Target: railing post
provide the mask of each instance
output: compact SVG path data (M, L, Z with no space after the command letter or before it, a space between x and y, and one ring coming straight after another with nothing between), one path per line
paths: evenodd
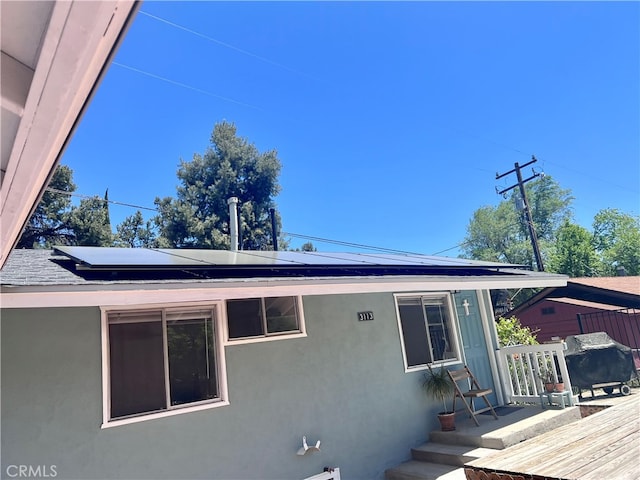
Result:
M500 380L502 384L502 389L504 393L505 398L504 400L506 404L512 403L513 397L513 387L511 378L508 367L505 361L505 355L499 348L495 352L496 362L498 367L498 371L500 376Z

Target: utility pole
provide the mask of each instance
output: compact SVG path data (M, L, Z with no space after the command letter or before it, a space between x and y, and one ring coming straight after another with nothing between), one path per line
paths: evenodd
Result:
M523 202L526 221L528 228L538 269L538 271L544 271L544 267L532 218L524 186L525 183L539 176L539 173L535 173L530 177L524 180L522 180L521 169L526 167L536 162L538 160L532 155L532 160L521 166L516 162L514 165L515 168L502 174L496 173L496 180L515 172L517 176L518 183L500 191L496 190L498 194L503 194L517 187L519 187Z

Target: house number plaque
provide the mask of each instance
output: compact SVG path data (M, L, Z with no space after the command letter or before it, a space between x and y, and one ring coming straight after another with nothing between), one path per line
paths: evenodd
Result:
M374 316L372 311L367 311L363 312L359 312L357 313L359 322L360 321L367 321L374 320Z

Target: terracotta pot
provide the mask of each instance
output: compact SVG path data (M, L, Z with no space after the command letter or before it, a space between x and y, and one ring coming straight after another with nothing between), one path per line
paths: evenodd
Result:
M441 425L441 431L455 431L455 412L444 412L437 414Z
M554 392L555 388L555 384L551 383L546 383L544 384L545 390L546 392L550 393Z
M559 382L555 384L554 392L563 392L564 390L564 384L563 382Z

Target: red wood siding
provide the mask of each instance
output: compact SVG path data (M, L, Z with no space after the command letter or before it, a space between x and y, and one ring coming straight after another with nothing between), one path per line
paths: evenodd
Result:
M565 303L547 300L544 300L521 312L518 316L523 326L527 326L533 331L540 330L537 334L537 338L540 343L552 340L550 338L556 336L563 339L570 335L576 335L580 333L577 317L578 312L582 314L598 312L602 310L595 308L582 306L578 306ZM542 311L550 308L554 309L554 313L542 315Z

